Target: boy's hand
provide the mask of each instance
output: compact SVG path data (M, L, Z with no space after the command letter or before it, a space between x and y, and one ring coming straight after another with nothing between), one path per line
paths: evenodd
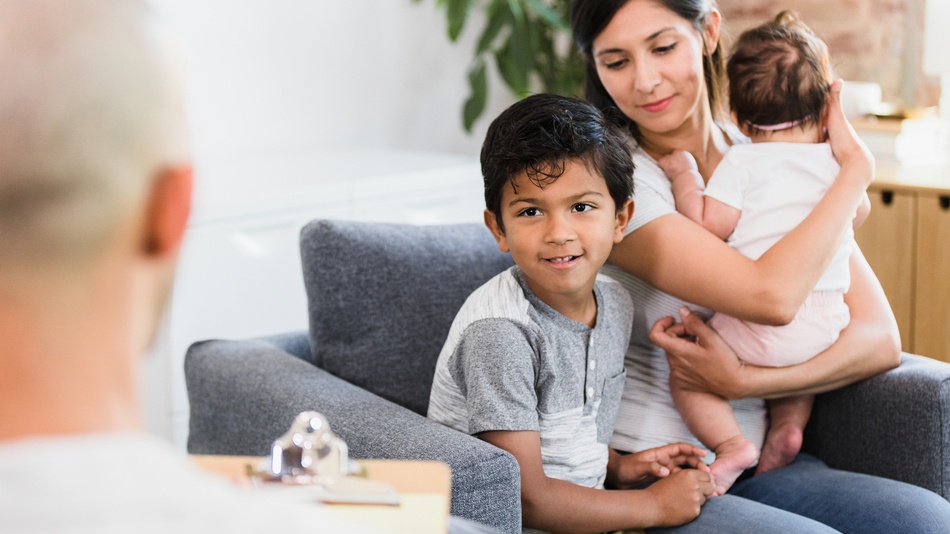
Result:
M692 171L698 173L698 166L693 156L685 150L678 149L659 159L657 163L671 180L679 174Z
M667 477L657 481L645 490L653 497L657 516L652 524L663 527L680 525L696 518L699 514L702 506L713 492L713 488L708 472L694 469L685 469L676 472Z
M608 465L608 475L610 484L618 488L628 488L637 487L657 479L664 478L685 468L691 468L707 472L710 468L701 460L707 453L704 449L685 443L679 442L627 455L621 455L612 450Z

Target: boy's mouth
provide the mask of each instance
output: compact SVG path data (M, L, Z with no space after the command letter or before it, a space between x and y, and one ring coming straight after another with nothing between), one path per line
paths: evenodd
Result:
M569 264L579 257L581 257L573 255L563 256L559 257L547 258L546 261L556 266L560 266Z

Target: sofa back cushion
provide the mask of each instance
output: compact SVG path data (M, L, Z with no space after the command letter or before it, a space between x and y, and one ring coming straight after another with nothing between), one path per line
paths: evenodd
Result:
M490 278L513 264L510 255L501 253L489 231L480 224L428 226L319 220L308 224L301 231L301 256L309 310L311 346L314 364L345 380L423 415L426 411L436 362L454 317L469 294Z

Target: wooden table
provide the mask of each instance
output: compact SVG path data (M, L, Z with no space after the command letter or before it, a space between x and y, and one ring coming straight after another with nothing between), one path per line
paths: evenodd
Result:
M449 467L443 463L431 461L376 460L357 460L365 469L369 479L390 484L401 494L399 506L337 504L327 505L337 517L362 525L378 528L382 531L412 533L445 533L450 508L451 476ZM247 476L249 466L257 468L261 461L261 457L200 455L194 455L190 457L203 468L233 479L239 479Z

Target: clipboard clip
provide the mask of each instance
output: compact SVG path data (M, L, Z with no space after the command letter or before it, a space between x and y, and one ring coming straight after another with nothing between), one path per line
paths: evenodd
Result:
M364 470L360 464L349 459L347 444L332 432L326 418L317 411L305 411L297 416L288 431L274 441L271 447L271 456L264 458L259 469L250 476L258 488L289 497L331 503L399 505L400 500L398 492L390 485L366 479Z

